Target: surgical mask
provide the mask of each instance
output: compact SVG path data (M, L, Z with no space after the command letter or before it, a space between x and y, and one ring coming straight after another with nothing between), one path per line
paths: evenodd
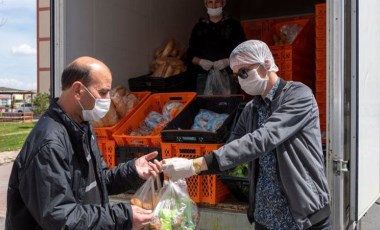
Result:
M89 110L85 110L79 100L79 105L81 106L82 110L83 120L86 121L100 120L101 119L106 115L110 107L111 99L99 99L95 98L89 90L84 85L84 87L87 91L95 100L95 104L93 109Z
M247 77L245 78L238 77L238 80L241 87L246 93L253 96L258 95L263 95L267 85L269 78L267 74L265 78L260 77L257 71L258 68L251 70L247 72Z
M208 15L212 17L214 16L218 16L222 14L222 11L223 7L218 7L220 8L207 8L207 13L210 14Z

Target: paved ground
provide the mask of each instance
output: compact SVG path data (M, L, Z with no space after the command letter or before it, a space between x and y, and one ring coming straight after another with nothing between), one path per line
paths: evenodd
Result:
M11 152L0 152L0 229L4 229L5 216L6 212L6 195L8 182L10 173L13 165L13 161L17 155L19 151L13 151ZM380 198L371 208L367 213L362 219L361 226L360 230L376 230L380 228L380 218L379 220L380 212Z

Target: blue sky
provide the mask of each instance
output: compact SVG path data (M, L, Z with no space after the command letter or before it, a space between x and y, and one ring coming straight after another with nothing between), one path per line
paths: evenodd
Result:
M36 90L37 74L36 37L36 0L0 0L0 82L0 86L27 90Z

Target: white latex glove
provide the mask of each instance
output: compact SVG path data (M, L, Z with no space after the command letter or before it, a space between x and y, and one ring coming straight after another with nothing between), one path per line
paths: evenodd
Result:
M213 66L215 64L211 61L206 59L200 59L199 64L205 71L209 71Z
M229 59L227 58L223 59L221 59L217 61L214 62L214 68L220 70L221 70L229 66Z
M163 160L165 162L162 166L163 172L167 174L173 182L179 179L186 178L190 177L196 174L193 165L193 160L191 160L184 158L171 158Z

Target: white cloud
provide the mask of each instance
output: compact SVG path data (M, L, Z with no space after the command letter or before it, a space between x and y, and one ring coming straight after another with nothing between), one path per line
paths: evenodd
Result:
M37 89L37 85L35 81L33 82L27 82L14 79L6 79L0 78L0 86L5 87L17 89L26 90L35 90Z
M20 44L22 45L12 47L12 52L13 54L26 56L27 55L32 55L36 54L36 48L34 48L27 44Z
M0 0L0 6L7 8L22 8L35 9L36 7L36 1L34 0Z
M0 86L25 90L35 90L37 87L37 83L36 71L37 66L36 43L36 0L0 0L0 23L2 19L6 20L6 23L0 27L0 77Z

